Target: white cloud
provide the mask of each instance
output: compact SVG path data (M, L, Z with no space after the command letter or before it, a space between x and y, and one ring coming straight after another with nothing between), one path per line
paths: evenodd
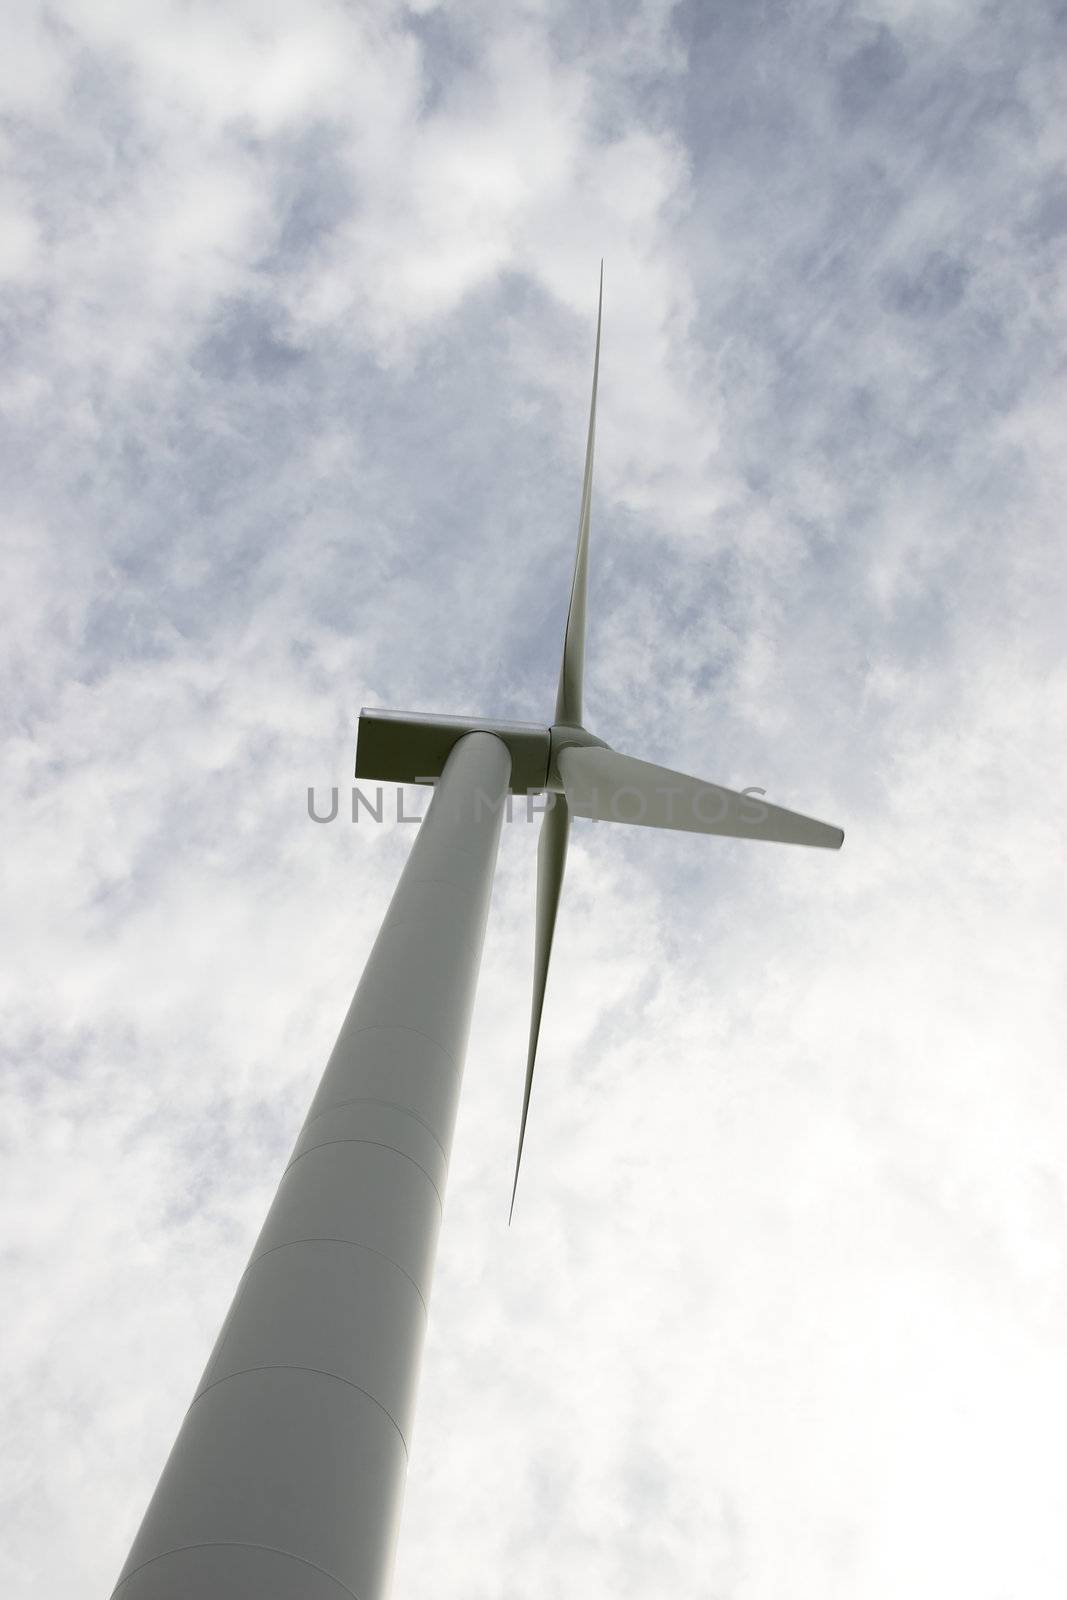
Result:
M1062 1002L1062 449L1055 355L1063 336L1061 55L1052 25L949 5L845 11L615 5L589 18L563 6L136 6L93 2L9 30L3 72L11 123L1 262L12 349L4 365L6 768L3 1188L8 1268L4 1593L23 1600L105 1589L122 1561L403 861L411 830L308 822L306 786L347 788L360 703L548 714L576 515L599 257L606 286L587 699L606 738L845 825L841 857L581 825L574 835L515 1227L504 1228L525 1050L536 828L506 829L448 1199L398 1572L397 1594L873 1595L1060 1598L1064 1504L1053 1450L1066 1418Z

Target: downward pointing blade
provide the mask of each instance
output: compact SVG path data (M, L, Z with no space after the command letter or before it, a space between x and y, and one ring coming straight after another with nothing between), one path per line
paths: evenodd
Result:
M567 800L561 795L555 795L554 804L545 815L540 834L538 850L534 977L527 1065L509 1223L513 1213L524 1141L549 964L567 854L570 818Z
M603 266L601 262L598 314L593 378L576 556L564 642L563 657L556 706L556 722L580 724L582 716L582 694L586 624L586 607L589 531L602 308Z

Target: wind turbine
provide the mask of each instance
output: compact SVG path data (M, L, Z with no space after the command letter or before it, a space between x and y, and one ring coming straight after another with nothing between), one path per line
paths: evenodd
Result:
M504 806L508 793L549 792L538 848L533 1002L511 1208L515 1201L571 816L839 849L842 830L741 794L616 752L584 727L582 707L590 515L602 301L602 269L593 378L577 545L554 721L551 726L368 710L359 719L355 776L402 783L434 781L437 786L278 1191L116 1588L117 1600L380 1600L388 1589L404 1485L412 1414L448 1158Z

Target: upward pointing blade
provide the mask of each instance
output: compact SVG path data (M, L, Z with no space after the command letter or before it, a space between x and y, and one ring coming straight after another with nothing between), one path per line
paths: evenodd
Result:
M595 432L595 424L602 310L603 266L601 262L598 315L593 378L576 556L566 628L555 718L556 722L580 724L582 717L582 692L585 644L588 547Z
M568 805L564 795L555 795L553 807L545 813L539 840L538 853L534 977L527 1065L509 1223L513 1213L524 1140L550 958L567 854L570 818Z

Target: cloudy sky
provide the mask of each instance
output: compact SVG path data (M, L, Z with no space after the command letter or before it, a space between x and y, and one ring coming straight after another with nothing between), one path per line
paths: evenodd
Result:
M1067 8L1058 0L999 6L971 0L634 0L263 5L256 0L66 0L13 8L0 57L5 736L2 1223L5 1276L1 1593L16 1600L107 1594L126 1554L334 1038L414 829L308 821L306 787L349 786L361 703L547 720L554 692L578 505L600 256L606 294L585 697L590 725L613 744L843 825L841 855L576 823L514 1227L505 1227L525 1057L537 826L506 827L446 1208L396 1580L400 1600L667 1596L682 1600L1061 1600L1067 1589L1067 1092L1063 1060L1064 328L1067 317Z

